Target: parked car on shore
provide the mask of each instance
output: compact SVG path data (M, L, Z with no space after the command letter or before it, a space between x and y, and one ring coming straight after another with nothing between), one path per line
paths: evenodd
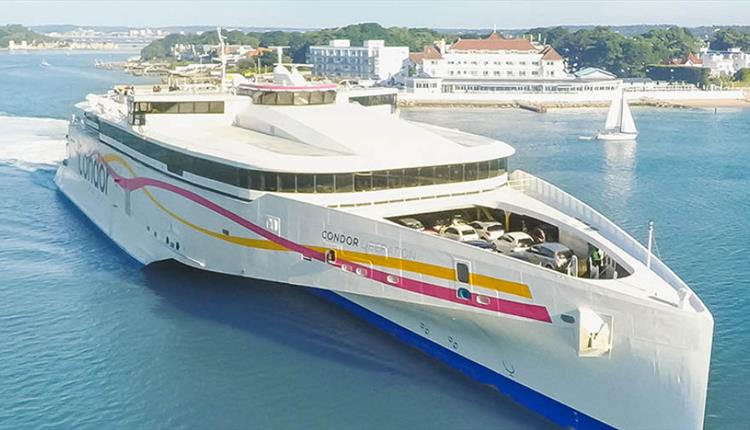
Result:
M521 252L535 243L529 234L522 232L510 232L504 234L498 239L494 241L497 251L507 254L515 252Z
M512 256L547 268L559 271L564 271L570 263L574 254L567 246L557 242L544 242L546 243L535 244L520 252L513 253Z
M493 241L501 237L505 233L504 228L502 224L498 222L494 221L474 221L468 224L476 230L479 235L482 239L487 240Z

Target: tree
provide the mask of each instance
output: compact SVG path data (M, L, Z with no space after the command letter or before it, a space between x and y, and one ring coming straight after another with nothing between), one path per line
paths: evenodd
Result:
M750 33L742 32L733 28L729 28L725 29L722 29L713 33L709 39L711 49L718 50L727 50L731 48L740 48L746 52L750 52Z
M736 81L744 83L750 83L750 68L742 68L735 73L734 78Z

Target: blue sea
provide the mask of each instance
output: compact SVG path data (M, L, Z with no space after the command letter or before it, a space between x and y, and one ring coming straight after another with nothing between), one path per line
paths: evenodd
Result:
M202 273L171 264L143 268L106 238L57 191L53 182L55 167L63 157L66 122L75 103L91 92L102 92L114 84L137 80L131 76L93 68L96 59L119 60L131 53L0 53L0 428L152 429L305 428L446 428L553 428L548 422L514 404L494 390L473 381L304 290ZM609 144L585 139L604 123L604 110L564 110L538 114L516 110L412 110L402 116L482 134L510 142L518 151L511 164L549 180L583 199L644 241L648 220L655 220L658 253L698 293L714 314L716 326L706 422L709 429L745 428L750 417L747 383L750 379L750 326L743 315L750 306L749 228L745 225L750 212L750 109L672 110L633 108L641 134L635 144Z

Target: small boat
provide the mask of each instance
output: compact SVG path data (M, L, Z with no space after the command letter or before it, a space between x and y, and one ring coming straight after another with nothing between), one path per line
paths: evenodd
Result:
M43 59L41 63L40 64L41 67L49 67L50 65L47 61Z
M622 141L635 140L638 134L631 111L622 91L617 93L610 106L605 125L605 129L595 137L599 140L613 140Z

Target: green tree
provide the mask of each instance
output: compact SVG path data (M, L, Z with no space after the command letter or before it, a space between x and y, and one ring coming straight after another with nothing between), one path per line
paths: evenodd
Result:
M746 52L750 52L750 33L740 31L733 28L729 28L725 29L722 29L712 34L709 40L711 49L718 50L727 50L730 48L740 48Z

